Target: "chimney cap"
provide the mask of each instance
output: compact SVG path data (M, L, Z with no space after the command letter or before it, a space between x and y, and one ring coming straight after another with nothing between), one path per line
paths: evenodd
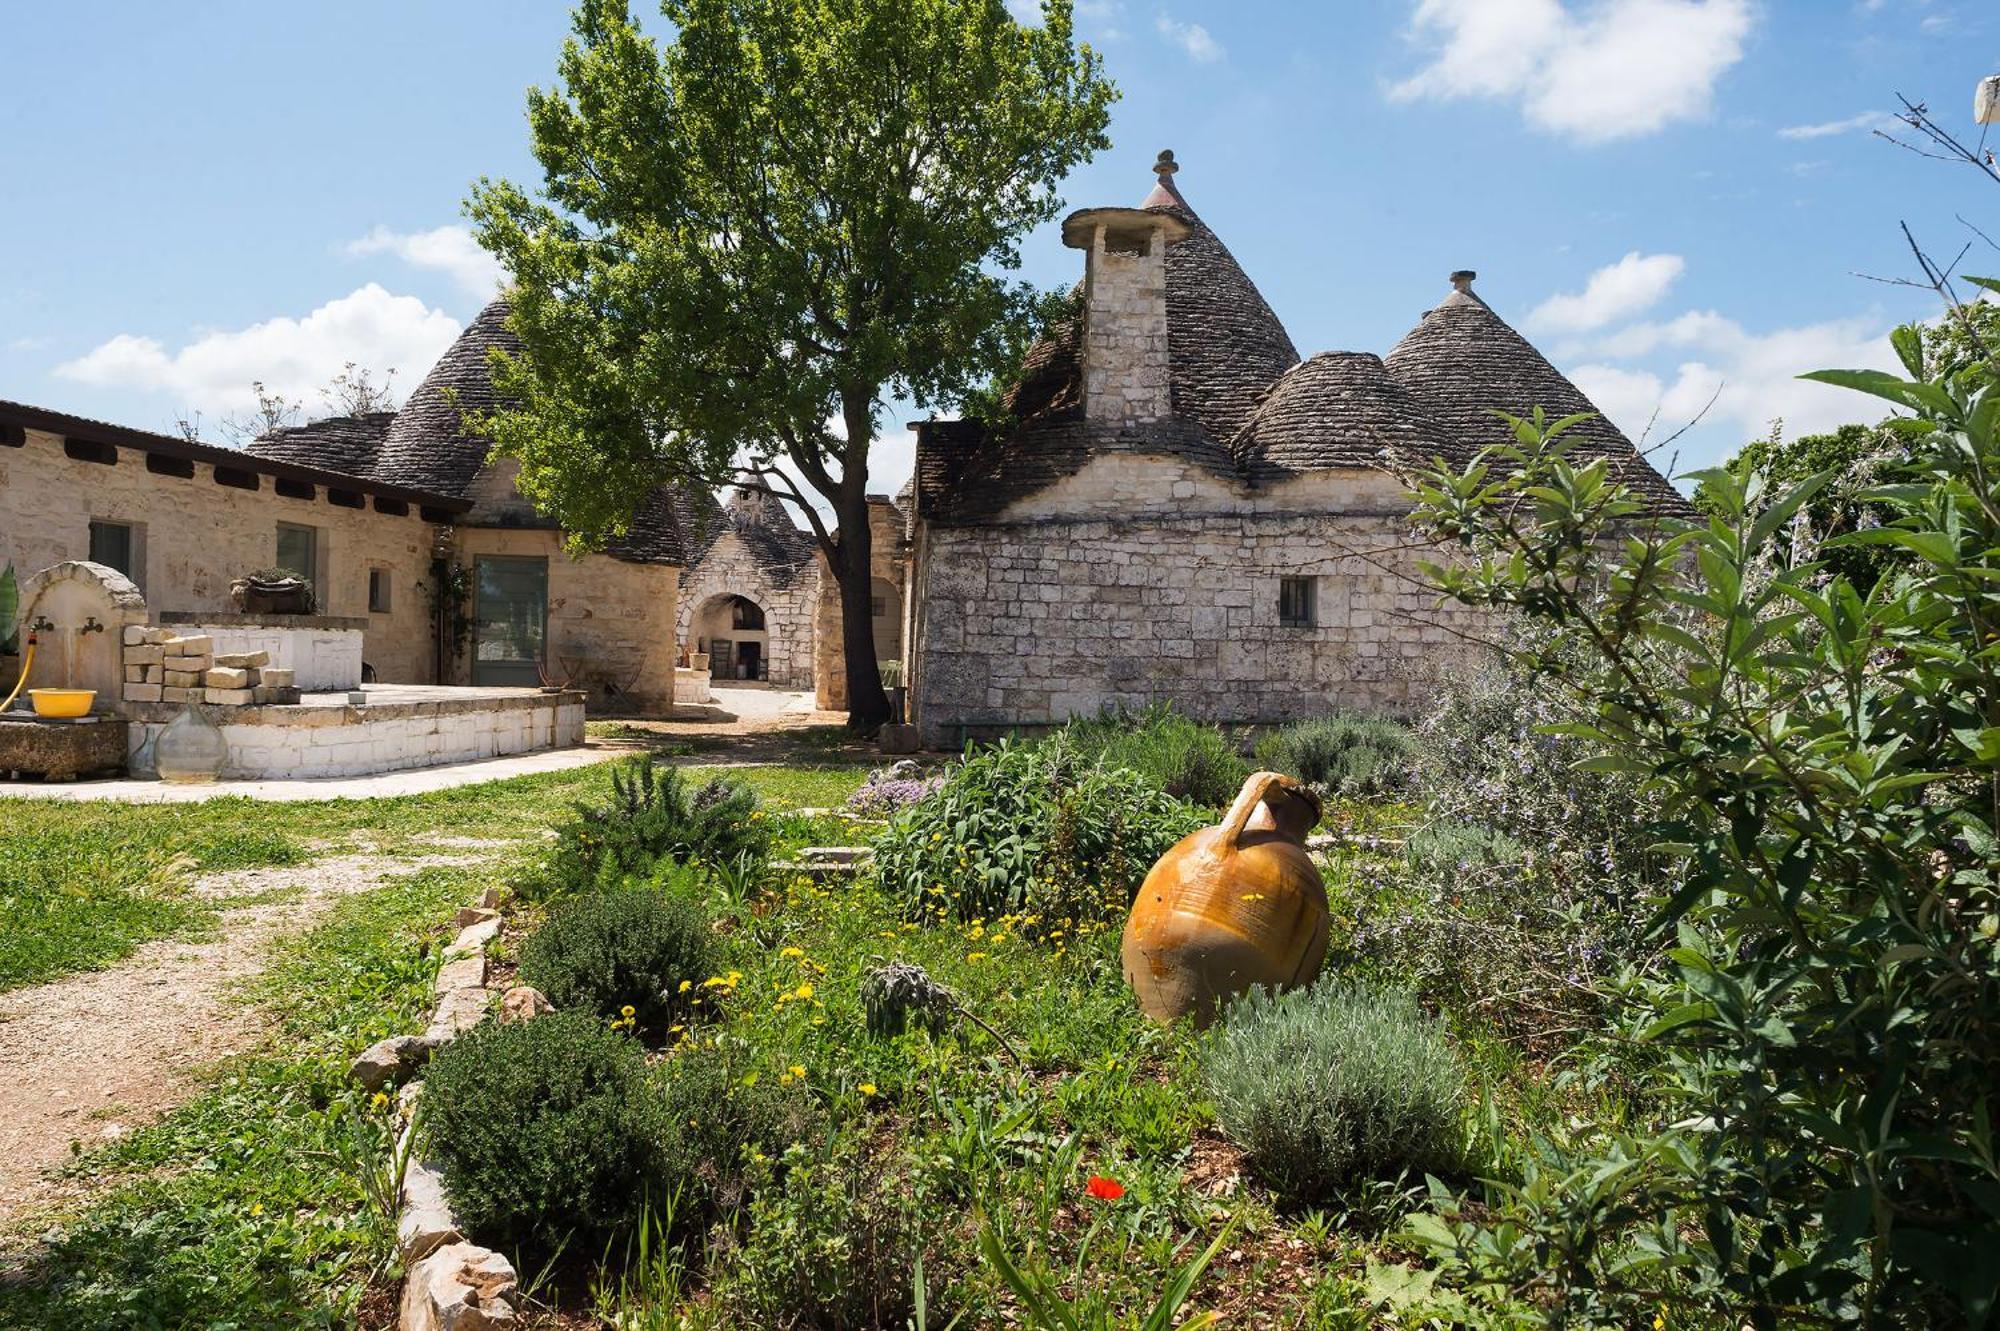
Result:
M1476 280L1478 276L1477 271L1466 269L1452 272L1449 280L1455 290L1464 291L1469 291L1472 282Z
M1158 154L1153 169L1156 174L1164 178L1170 177L1177 172L1180 168L1171 149L1163 149Z

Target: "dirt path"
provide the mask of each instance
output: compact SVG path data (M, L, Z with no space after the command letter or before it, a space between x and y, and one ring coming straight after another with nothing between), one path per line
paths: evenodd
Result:
M200 1066L248 1047L262 1030L261 1014L232 995L233 986L264 968L272 941L307 928L339 898L379 886L385 877L428 866L470 863L465 855L406 857L357 854L320 859L304 865L213 874L196 885L196 894L216 899L282 893L281 897L222 911L214 934L199 940L163 940L143 945L112 969L63 977L47 984L0 994L0 1228L9 1220L63 1199L74 1187L43 1172L70 1157L72 1141L88 1145L123 1134L187 1098Z

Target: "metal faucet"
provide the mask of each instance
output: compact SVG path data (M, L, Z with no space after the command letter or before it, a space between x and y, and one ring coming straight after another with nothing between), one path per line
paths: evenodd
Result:
M38 615L28 626L29 631L36 633L53 631L55 625L44 615Z
M94 632L103 633L107 627L93 615L87 617L85 625L78 630L78 634L88 634Z

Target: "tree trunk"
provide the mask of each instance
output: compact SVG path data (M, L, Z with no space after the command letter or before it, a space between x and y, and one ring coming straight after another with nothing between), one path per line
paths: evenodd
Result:
M881 681L872 626L872 533L867 499L868 457L874 423L872 411L873 388L857 388L844 393L842 405L848 443L842 462L842 474L836 510L839 556L833 566L839 583L849 730L874 735L890 717L889 703Z

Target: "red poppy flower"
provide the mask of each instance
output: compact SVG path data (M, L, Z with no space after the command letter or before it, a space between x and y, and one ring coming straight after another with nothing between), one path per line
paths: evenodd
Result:
M1116 1201L1124 1196L1126 1189L1116 1180L1105 1176L1091 1175L1085 1188L1088 1196L1102 1201Z

